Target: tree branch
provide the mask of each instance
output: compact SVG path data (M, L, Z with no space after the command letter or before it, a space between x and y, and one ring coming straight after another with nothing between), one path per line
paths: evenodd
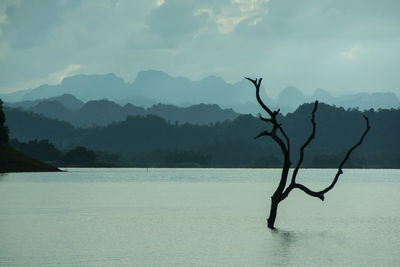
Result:
M253 79L246 77L244 78L252 82L256 89L256 98L261 107L268 113L271 118L272 119L268 119L260 116L260 119L266 122L271 123L273 124L273 128L270 135L279 145L284 153L290 153L290 143L289 139L279 123L277 122L276 117L279 114L280 110L279 108L277 111L272 111L262 100L260 96L260 88L262 80L262 78L258 79ZM279 136L277 136L276 132L279 128L280 133L281 132L284 137L286 141L286 146L285 144ZM260 135L261 136L266 134L261 134L256 137L257 139Z
M357 147L361 145L364 139L371 127L370 126L368 117L364 116L364 118L366 121L366 128L358 143L349 149L345 157L340 164L337 172L334 179L331 184L326 188L317 193L319 193L324 194L331 190L335 185L338 180L339 176L343 173L343 169L342 171L343 166L346 162L351 154Z
M318 192L313 191L308 188L305 186L301 184L295 183L297 184L294 184L293 188L297 188L301 190L311 196L316 197L322 200L323 202L324 198L324 193Z
M253 83L256 89L256 97L258 102L261 106L271 117L272 118L274 118L273 112L267 107L261 99L259 94L262 78L258 79L253 79L246 77L245 78Z
M292 177L291 183L295 183L295 180L300 167L303 161L304 157L304 150L315 137L316 126L315 119L315 114L317 110L318 106L318 101L315 101L313 110L312 111L312 116L311 120L312 126L312 131L309 137L303 145L301 146L300 151L300 157L296 166L293 172Z
M268 123L272 123L273 125L273 121L270 119L264 117L260 114L259 113L259 118L263 121L264 121Z
M297 188L301 190L311 196L316 197L322 200L323 202L324 198L324 194L323 193L314 191L301 184L291 182L289 186L286 189L281 195L280 201L284 200L294 188Z
M280 123L278 127L280 131L284 137L287 143L287 150L289 154L290 152L290 142L288 137L281 126L281 125Z
M253 138L256 139L257 139L262 136L272 136L272 133L267 131L264 131L262 132L258 135L255 137Z

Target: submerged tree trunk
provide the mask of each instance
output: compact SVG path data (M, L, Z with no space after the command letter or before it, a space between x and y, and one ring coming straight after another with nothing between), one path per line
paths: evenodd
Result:
M278 206L280 202L286 198L293 189L297 188L309 195L324 200L324 194L330 191L335 185L339 177L343 172L343 166L351 154L357 147L361 145L366 135L370 129L369 121L367 117L364 116L366 123L366 128L358 143L351 147L347 152L343 160L339 165L337 172L331 184L326 188L320 191L313 191L303 185L296 182L297 174L304 158L304 150L314 138L316 129L315 116L318 106L318 101L315 101L311 115L312 131L309 137L301 147L299 152L300 156L292 175L290 184L286 187L289 170L291 165L290 156L290 141L282 127L282 124L277 121L277 116L281 110L273 111L261 100L259 92L262 78L253 80L249 78L245 78L253 83L256 89L256 97L259 104L268 114L271 118L266 118L260 115L260 119L267 123L272 125L272 129L269 131L264 131L255 137L256 139L262 136L270 136L278 146L279 146L284 157L284 163L282 169L281 178L278 186L271 199L271 207L269 216L267 220L269 228L274 229Z
M273 197L271 197L271 204L269 218L268 216L267 223L268 227L272 229L276 229L275 228L274 226L277 214L277 210L279 203L280 202Z

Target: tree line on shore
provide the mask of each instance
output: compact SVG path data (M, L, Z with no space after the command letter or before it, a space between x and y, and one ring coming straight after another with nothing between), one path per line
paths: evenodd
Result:
M67 122L51 119L32 113L10 108L5 108L7 123L14 146L26 153L36 147L52 145L58 152L43 160L58 163L68 161L66 155L78 147L94 154L95 158L88 162L107 162L125 166L188 167L281 167L282 162L276 146L269 140L254 140L254 135L267 127L257 118L250 115L242 115L233 120L202 125L171 123L159 117L152 115L128 117L125 121L110 124L102 127L76 128ZM347 109L331 106L321 103L316 119L319 126L316 134L319 138L308 147L307 156L304 160L304 167L328 168L336 166L346 150L359 135L363 128L361 117L365 114L370 120L372 128L363 145L352 157L345 167L362 168L400 168L400 109L360 111L356 109ZM295 111L279 118L293 138L293 152L297 149L309 134L308 129L302 126L308 123L312 104L303 104ZM75 163L69 158L70 165ZM48 141L32 141L36 139ZM75 161L82 163L83 159ZM40 153L47 150L43 148Z

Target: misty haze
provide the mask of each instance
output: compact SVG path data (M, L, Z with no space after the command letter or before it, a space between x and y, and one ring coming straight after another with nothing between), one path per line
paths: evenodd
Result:
M184 0L129 1L125 0L77 0L55 1L3 0L0 4L0 266L395 266L400 265L400 198L400 86L399 82L400 56L400 2L369 0L341 1L231 0L204 1Z

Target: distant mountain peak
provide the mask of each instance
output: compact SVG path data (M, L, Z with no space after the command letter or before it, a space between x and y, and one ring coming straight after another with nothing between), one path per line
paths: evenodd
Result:
M208 76L201 80L202 81L212 82L217 83L226 83L225 80L218 76L213 75L209 75L211 76Z
M313 94L325 94L330 96L330 93L326 90L322 88L317 88L315 89Z
M47 100L54 100L60 102L62 105L71 110L76 110L80 108L84 105L84 102L75 97L74 95L70 94L62 94L62 95L50 98Z
M300 95L301 94L302 96L302 92L296 87L292 86L288 86L286 87L282 90L280 94L291 93L295 93Z
M87 102L83 107L83 108L92 107L90 106L103 107L120 107L120 105L119 105L113 101L111 101L107 99L102 99L98 100L92 100Z
M294 99L303 100L305 97L301 91L297 88L293 86L287 86L289 87L285 87L280 93L278 97L278 102L283 101Z
M120 83L125 84L125 81L120 77L119 77L112 73L107 73L109 74L80 74L67 77L62 80L61 85L63 86L75 85L73 86L84 84L89 84L89 85L94 83L99 84L97 83L109 82Z
M283 113L290 112L293 107L297 107L305 102L306 102L306 98L298 88L292 86L288 86L281 91L278 97L277 104L277 106L281 109Z
M139 71L135 79L135 82L143 80L151 79L149 80L158 79L173 79L173 77L166 73L162 71L154 70L142 70L144 71Z
M311 97L311 100L315 101L316 100L323 102L330 103L332 103L331 102L333 98L331 94L329 92L322 88L316 88L314 92Z

